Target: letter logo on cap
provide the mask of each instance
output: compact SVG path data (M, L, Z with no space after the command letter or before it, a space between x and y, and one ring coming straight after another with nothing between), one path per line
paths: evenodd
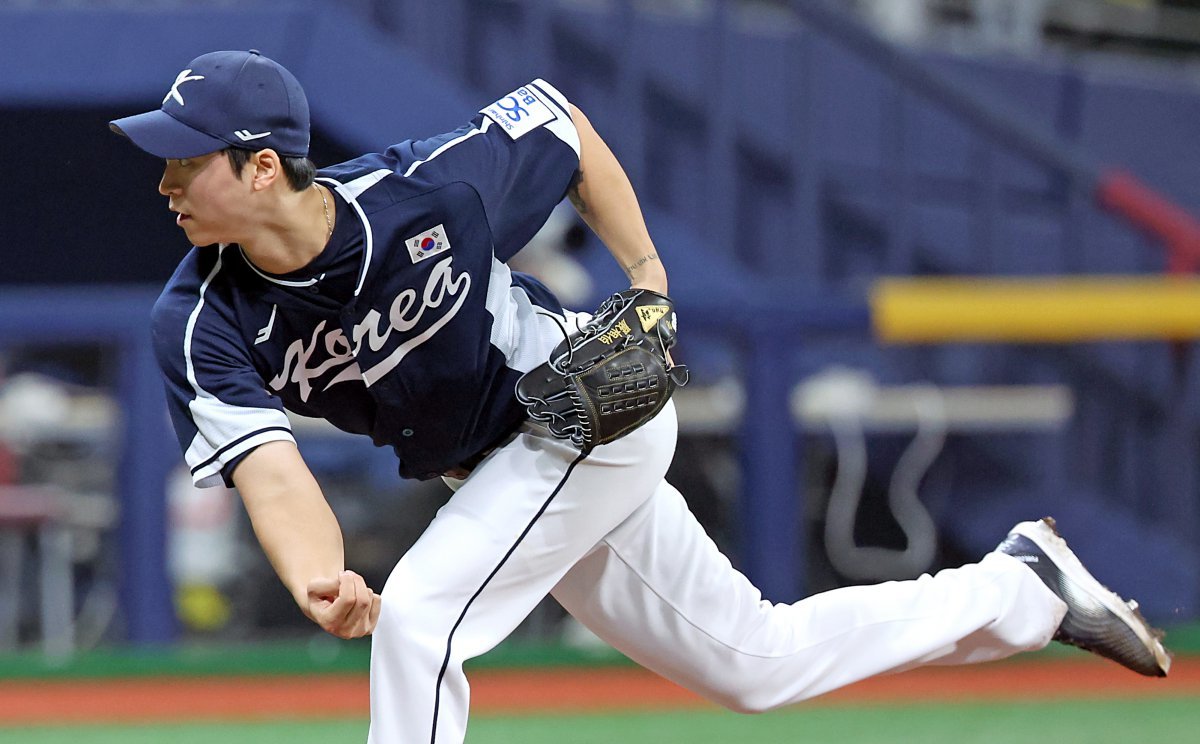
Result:
M164 104L170 99L176 100L180 106L184 106L185 102L179 90L179 86L186 82L198 80L203 80L205 76L197 75L191 75L192 69L184 69L177 77L169 92L164 98L162 102Z

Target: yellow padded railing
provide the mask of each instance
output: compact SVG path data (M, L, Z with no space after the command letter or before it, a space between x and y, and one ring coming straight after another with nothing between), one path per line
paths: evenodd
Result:
M1179 340L1200 338L1200 279L1180 276L1114 276L1011 278L961 277L890 278L877 281L869 295L874 336L883 343L997 342L1014 343L1061 343L1114 340Z

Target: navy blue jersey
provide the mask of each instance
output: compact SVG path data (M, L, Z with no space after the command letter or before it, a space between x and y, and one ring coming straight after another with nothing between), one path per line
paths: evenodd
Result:
M323 253L303 269L275 276L256 268L236 244L193 248L177 269L153 309L155 349L165 377L171 416L196 485L227 483L232 469L252 448L269 441L293 439L285 410L326 419L344 431L367 435L378 445L395 448L402 477L428 478L453 468L503 437L524 418L513 391L519 375L545 360L562 337L560 304L536 279L510 271L504 263L532 237L568 190L579 164L579 141L564 97L540 79L485 108L465 127L431 139L405 142L320 171L317 179L336 194L337 225Z

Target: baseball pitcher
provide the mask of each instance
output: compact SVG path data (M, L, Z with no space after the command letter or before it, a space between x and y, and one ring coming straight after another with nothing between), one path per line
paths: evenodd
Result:
M199 56L166 81L160 109L111 122L112 128L166 163L159 189L193 247L168 282L153 311L153 334L175 429L196 485L236 485L263 549L301 610L323 629L344 639L371 634L371 744L453 744L464 740L469 694L463 663L501 642L548 593L596 634L639 663L731 709L759 712L808 698L867 677L925 664L959 664L997 659L1059 640L1089 648L1145 675L1165 675L1171 658L1137 610L1094 580L1046 520L1022 523L982 561L911 581L836 590L789 604L768 604L708 538L664 475L675 450L677 420L669 396L687 375L668 355L680 329L663 266L624 171L582 112L549 82L536 79L484 106L461 129L410 141L317 171L308 159L309 115L304 91L288 70L258 52L220 51ZM377 593L344 565L341 529L295 445L285 410L321 418L394 451L402 477L445 480L455 492ZM566 196L628 274L629 284L589 316L568 312L541 283L506 266Z

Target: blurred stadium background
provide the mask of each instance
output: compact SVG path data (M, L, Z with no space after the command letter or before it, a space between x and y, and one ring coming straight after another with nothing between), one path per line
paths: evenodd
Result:
M1123 725L1154 719L1160 741L1194 736L1200 715L1180 701L1200 691L1190 670L1200 606L1200 334L1200 3L1162 0L243 0L0 0L0 147L8 174L0 188L0 612L0 741L254 741L363 740L365 646L321 638L294 607L257 548L234 492L191 489L167 422L146 332L148 306L187 247L155 190L161 165L107 132L107 120L146 109L188 59L216 48L256 48L288 65L309 91L317 165L457 126L485 103L534 77L548 78L587 113L629 171L667 264L686 333L679 353L696 377L680 396L682 438L671 476L720 545L776 602L851 583L908 577L980 557L1018 520L1052 513L1085 561L1118 592L1132 594L1181 651L1183 677L1139 692L1115 683L1102 705L1081 701L1028 703L996 690L953 706L931 691L924 706L816 708L734 723L711 711L664 719L616 712L586 725L487 710L476 741L992 741L1027 728L1056 741L1128 741ZM441 484L400 482L389 454L311 422L297 421L298 440L347 532L347 561L377 587L447 494ZM220 715L173 710L146 727L108 716L29 719L35 695L66 702L120 681L218 675L351 678L348 709L276 710L285 723L223 723ZM521 259L573 305L586 309L621 283L621 273L568 209L558 212ZM547 601L482 667L622 668L622 662ZM1078 677L1078 655L1040 657ZM211 721L186 730L169 722L198 717Z

